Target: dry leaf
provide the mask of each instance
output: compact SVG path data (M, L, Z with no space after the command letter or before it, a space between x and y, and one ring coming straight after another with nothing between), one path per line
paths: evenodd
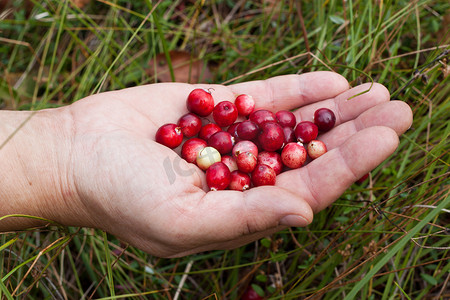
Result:
M73 0L73 2L77 7L81 9L82 8L88 4L89 4L90 0Z
M212 79L212 75L206 63L196 57L192 57L190 53L182 51L170 51L169 53L173 69L176 82L195 83L204 82ZM156 77L159 82L172 82L169 66L164 53L160 53L153 59L149 61L149 66L147 70L148 75Z

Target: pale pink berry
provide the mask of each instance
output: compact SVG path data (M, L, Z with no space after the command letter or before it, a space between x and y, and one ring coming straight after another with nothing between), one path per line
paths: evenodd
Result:
M321 141L317 140L312 140L312 141L308 143L307 150L308 154L311 159L315 159L326 153L327 151L326 145Z
M288 144L284 146L283 151L282 149L281 157L283 164L289 168L294 169L299 168L305 163L307 156L307 152L303 145L302 145L298 143L288 143Z

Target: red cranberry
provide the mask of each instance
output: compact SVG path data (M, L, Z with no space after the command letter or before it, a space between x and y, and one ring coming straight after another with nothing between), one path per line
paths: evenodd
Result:
M228 168L224 163L220 162L217 162L213 164L206 170L206 179L208 187L213 191L222 190L226 189L230 183L231 179L231 173Z
M206 117L213 111L214 107L214 100L210 92L206 90L202 89L195 89L188 95L187 102L187 109L191 112L196 114L202 117Z
M175 124L173 124L169 123L171 124L166 124L160 127L157 131L155 137L156 142L157 142L166 146L173 149L177 147L182 143L183 137L181 130L182 129Z
M305 121L298 123L296 127L295 128L295 135L297 139L297 140L303 143L307 143L316 138L318 134L318 127L313 123L309 121Z
M330 109L326 108L321 108L317 110L316 110L314 114L314 122L317 126L320 131L324 132L328 131L334 127L336 120L335 114Z
M257 157L250 152L242 152L237 155L236 160L237 166L240 171L245 173L249 173L253 171L257 163Z
M240 140L237 133L237 126L242 122L236 122L234 123L228 127L227 132L231 134L234 138L236 143L237 142L240 141Z
M217 125L213 123L209 123L209 124L204 125L200 130L198 137L206 141L214 134L217 132L219 132L223 130Z
M223 127L229 126L233 124L236 120L238 116L238 112L236 106L232 103L228 101L222 101L215 106L213 112L213 116L214 120L218 126Z
M326 153L327 151L326 145L321 141L317 140L312 140L312 141L308 143L307 150L309 157L312 157L310 158L315 159Z
M294 128L296 124L296 119L295 115L291 112L286 110L280 110L282 111L278 111L275 115L276 115L277 122L283 127L287 127Z
M224 131L220 131L215 133L208 139L208 145L218 150L220 154L225 154L231 152L232 149L234 144L234 141L232 137L228 132Z
M272 152L264 151L259 153L257 158L258 162L259 163L264 164L269 166L274 170L277 175L281 173L283 165L282 162L281 155L276 152Z
M365 180L367 180L369 176L369 173L366 173L366 174L361 177L361 178L356 181L357 184L361 184L365 182Z
M255 187L265 185L275 185L276 181L276 174L274 170L271 167L264 164L257 164L251 175L252 182Z
M295 169L300 167L305 163L307 156L307 152L305 148L301 145L297 143L290 143L284 146L281 154L281 158L284 165L292 169Z
M260 133L258 138L262 148L266 151L276 151L280 149L283 145L285 139L283 129L278 123L274 122L266 122L261 125L262 132Z
M237 108L239 115L246 116L247 116L251 113L252 113L255 107L255 102L252 96L246 94L242 94L242 95L237 96L235 100L235 104Z
M183 136L188 137L192 137L199 133L200 130L202 126L202 122L200 118L196 115L192 113L188 113L184 115L178 120L178 125L181 129Z
M239 153L244 152L251 152L256 158L258 155L258 149L254 142L248 141L242 140L244 141L239 141L239 142L235 144L232 150L232 155L236 158Z
M268 110L261 109L259 110L253 111L249 116L249 120L250 120L257 124L257 125L261 127L262 124L266 122L276 122L276 117L274 113Z
M190 163L196 163L196 161L198 154L201 150L207 146L207 144L204 140L197 138L191 138L183 143L181 150L181 157Z
M262 297L254 290L252 286L249 286L248 288L243 295L241 299L242 300L263 300L263 297Z
M221 161L226 165L227 165L230 170L230 172L232 172L239 169L238 168L236 161L236 159L232 156L228 155L224 155L223 157L222 155Z
M236 132L239 138L245 140L251 140L255 139L258 135L259 131L259 127L253 122L249 120L248 120L241 122L236 128Z
M284 144L287 144L292 142L296 142L296 138L295 133L293 128L289 127L283 127L284 137L285 137L284 142Z
M229 189L231 190L244 191L250 188L251 180L249 175L238 170L234 170L236 171L231 172L231 181L229 185Z

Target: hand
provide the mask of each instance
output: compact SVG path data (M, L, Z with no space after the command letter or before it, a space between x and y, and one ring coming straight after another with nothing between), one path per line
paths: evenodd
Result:
M149 253L163 257L180 256L208 250L235 248L290 226L305 226L311 222L315 213L329 206L355 181L378 165L394 152L398 144L398 136L409 128L412 121L412 111L403 101L389 101L389 93L382 85L374 84L370 91L350 100L348 98L369 88L369 83L350 89L346 80L338 74L329 72L314 72L301 75L291 75L276 77L263 81L248 82L229 86L213 85L194 85L175 83L148 85L90 96L54 113L72 117L70 131L64 134L70 142L64 151L68 153L65 160L59 162L60 176L68 179L63 203L70 203L70 207L58 221L65 224L100 228ZM176 152L153 141L157 128L166 123L175 123L186 111L186 97L194 87L213 88L214 101L233 100L237 94L246 93L254 97L258 107L274 111L299 108L294 112L298 120L311 120L315 109L322 107L331 108L337 116L336 127L321 136L330 151L300 169L285 172L277 176L277 185L253 188L245 192L229 191L207 192L204 173L194 165L181 160Z

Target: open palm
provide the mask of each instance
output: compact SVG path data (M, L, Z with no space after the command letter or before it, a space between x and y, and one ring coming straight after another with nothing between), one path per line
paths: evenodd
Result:
M411 109L401 101L389 101L389 93L382 85L374 84L370 91L350 100L348 98L369 88L369 83L349 90L347 81L340 75L329 72L315 72L302 75L286 75L262 81L247 82L229 86L213 85L194 85L178 83L154 84L99 94L83 99L67 107L73 118L71 154L66 173L76 190L77 200L87 213L78 225L98 227L150 253L159 256L180 256L207 250L234 248L277 231L288 226L305 226L312 221L313 214L325 208L338 198L350 185L393 153L398 144L398 136L408 128L412 121ZM321 136L330 151L300 169L285 172L277 176L277 185L253 188L245 192L229 191L207 192L204 172L180 158L177 152L153 141L157 128L166 123L175 123L186 111L186 96L196 87L211 88L215 103L226 100L233 101L238 94L247 93L254 97L257 107L271 110L294 109L297 121L311 120L315 109L322 107L331 108L337 116L336 127Z

